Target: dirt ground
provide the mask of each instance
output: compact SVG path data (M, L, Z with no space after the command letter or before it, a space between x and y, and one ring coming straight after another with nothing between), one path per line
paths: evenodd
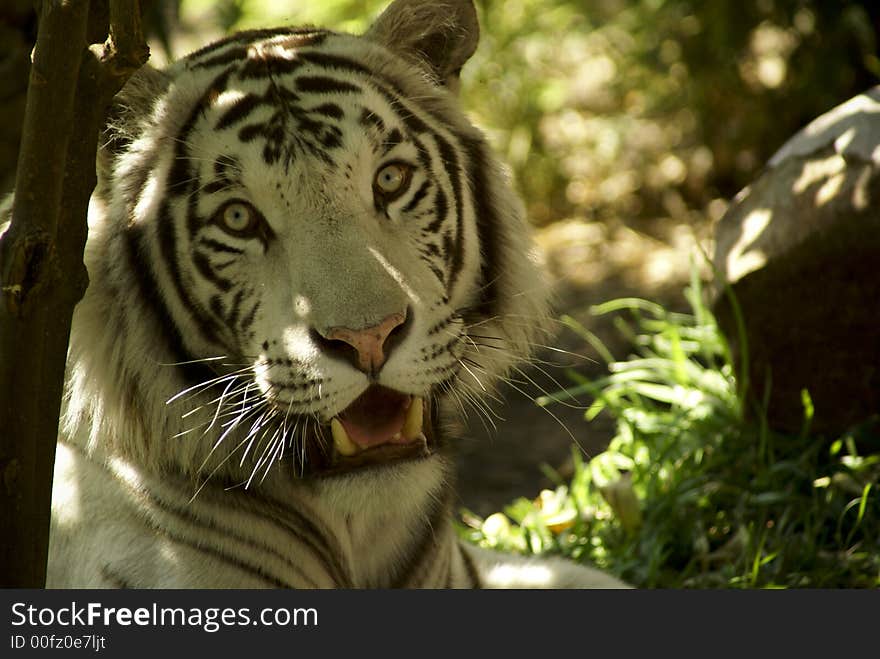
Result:
M607 371L596 352L570 330L563 328L555 337L547 337L547 345L576 354L570 355L546 349L536 354L541 363L523 369L535 384L503 387L503 405L494 404L496 429L471 413L467 435L459 447L459 505L483 517L497 511L519 496L535 497L541 489L552 486L540 468L543 463L563 473L570 468L571 452L575 442L587 458L600 452L614 435L614 422L603 415L587 424L583 408L590 400L541 408L530 399L570 383L564 369L572 368L591 378L601 377ZM690 263L698 238L690 226L653 226L652 236L624 227L613 228L574 220L555 224L537 232L536 239L552 283L556 300L554 315L569 314L595 333L618 359L626 357L628 347L608 317L594 317L589 310L589 306L624 296L644 297L678 310L686 308L682 292L690 272Z

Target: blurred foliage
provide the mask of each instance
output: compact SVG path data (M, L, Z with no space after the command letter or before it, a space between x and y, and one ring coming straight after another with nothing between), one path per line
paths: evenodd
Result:
M602 221L622 219L631 224L659 216L694 222L721 214L728 199L749 182L775 149L808 121L879 80L878 47L880 7L873 1L820 0L526 0L478 0L483 30L481 48L464 72L462 97L474 121L484 128L510 165L536 224L574 215ZM203 30L212 23L220 31L258 25L311 23L359 32L388 2L379 0L325 0L320 3L274 2L270 0L184 0L180 3L182 26Z

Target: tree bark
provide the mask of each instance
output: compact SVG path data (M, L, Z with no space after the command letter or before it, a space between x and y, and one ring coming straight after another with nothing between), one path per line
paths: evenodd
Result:
M67 348L73 310L89 283L82 258L86 235L88 201L95 184L95 158L99 133L109 102L131 74L145 62L149 54L141 33L138 2L109 0L110 35L104 43L89 45L89 35L107 34L107 1L87 0L44 0L41 5L17 171L12 223L0 243L0 481L0 585L11 587L40 587L44 586L49 527L52 475Z

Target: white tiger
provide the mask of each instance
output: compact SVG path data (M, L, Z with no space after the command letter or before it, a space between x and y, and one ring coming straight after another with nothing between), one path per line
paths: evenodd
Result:
M459 406L489 393L513 360L524 358L546 308L520 205L478 131L464 118L456 99L457 73L477 47L478 23L471 1L395 0L362 37L313 28L245 31L211 44L161 72L145 68L120 93L105 138L97 192L92 201L86 261L92 283L76 310L69 354L66 406L57 454L48 578L49 587L345 587L614 587L624 585L599 571L557 559L525 559L460 545L451 521L455 504L451 455Z

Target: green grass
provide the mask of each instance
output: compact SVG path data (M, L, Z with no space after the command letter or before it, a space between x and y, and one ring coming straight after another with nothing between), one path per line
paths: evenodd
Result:
M563 321L589 341L608 364L608 376L592 382L570 372L574 385L564 393L590 399L586 422L603 412L616 420L616 435L605 451L587 462L574 450L574 477L532 500L522 498L483 520L465 510L460 531L463 537L482 546L524 553L557 553L598 566L637 586L674 588L833 587L880 587L880 454L860 455L864 429L855 429L838 437L820 437L809 434L812 403L804 391L804 430L795 436L771 432L760 409L747 409L746 383L734 373L728 344L703 300L699 279L695 276L685 294L693 312L689 314L671 313L659 305L640 299L615 300L594 309L597 314L616 313L620 328L631 338L634 354L618 362L594 336L569 317ZM556 396L539 399L538 404L550 405Z

